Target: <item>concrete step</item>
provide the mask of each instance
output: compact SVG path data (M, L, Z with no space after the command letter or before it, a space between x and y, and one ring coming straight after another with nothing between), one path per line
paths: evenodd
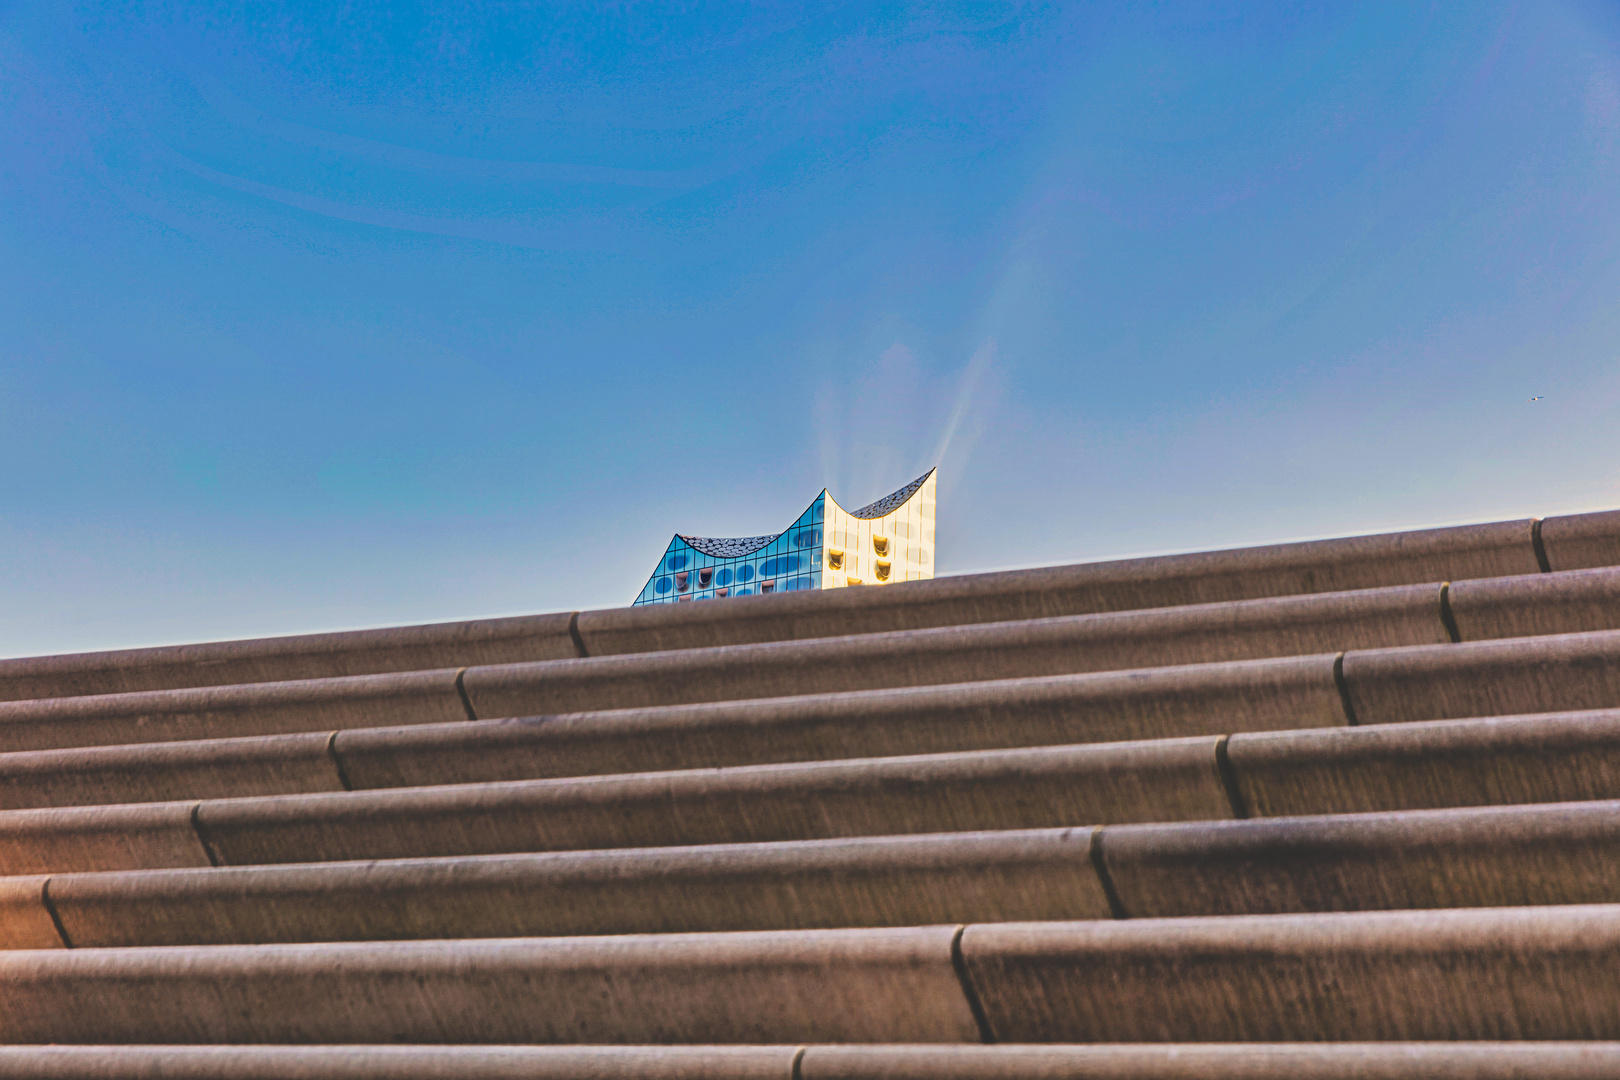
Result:
M1620 801L1603 801L1149 825L1112 826L1096 831L1094 856L1106 871L1119 916L1142 917L1579 904L1620 902L1620 869L1611 856L1620 840Z
M980 1031L953 960L960 927L940 926L899 929L569 938L0 952L0 1043L538 1043L623 1043L978 1042Z
M265 794L347 790L333 748L336 732L315 733L9 753L0 755L0 809L121 804Z
M548 739L556 734L570 760L615 760L647 744L649 764L673 753L676 745L709 743L722 760L773 759L779 746L805 746L791 754L859 756L864 745L905 753L905 741L923 737L926 716L941 715L946 731L976 726L991 741L1005 728L1013 739L1054 739L1043 732L1076 731L1058 741L1150 737L1228 729L1236 712L1251 729L1346 723L1344 699L1335 676L1339 657L1332 655L883 690L497 719L504 721L543 720ZM338 680L0 703L0 753L342 731L341 741L359 760L365 728L439 727L423 739L453 739L471 715L456 695L457 673L448 671ZM487 763L509 757L496 732L535 728L534 723L488 723L481 727L492 751L478 756ZM396 755L387 745L363 752L374 769L411 770L410 749ZM448 747L428 751L429 762L458 756ZM892 743L874 743L866 731L890 732Z
M1021 678L1337 652L1349 649L1449 642L1441 616L1439 584L1352 592L826 638L468 669L462 681L473 711L479 718L627 708Z
M1198 735L1345 723L1333 655L1127 672L526 718L0 754L0 808L85 805L448 784L855 758Z
M1363 1045L1362 1040L1539 1039L1523 1070L1601 1073L1610 1060L1544 1041L1620 1037L1620 875L1608 867L1620 833L1620 800L1620 785L1620 513L787 596L0 663L0 700L0 725L0 849L0 1043L145 1043L152 1049L21 1049L16 1068L45 1075L377 1075L389 1063L364 1047L405 1041L453 1057L452 1044L578 1043L593 1049L523 1063L519 1046L435 1066L561 1075L1022 1076L1100 1069L1100 1075L1477 1075L1488 1059ZM1172 1058L1149 1046L974 1048L991 1042L1342 1041L1354 1046L1204 1046ZM328 1043L327 1059L198 1056L231 1053L231 1044Z
M1218 759L1219 738L1209 737L610 776L97 807L0 811L0 872L8 875L185 866L236 865L745 842L1015 828L1079 826L1118 821L1202 820L1233 815Z
M1150 1044L1059 1045L559 1046L330 1045L326 1046L0 1046L0 1075L58 1080L214 1080L225 1075L246 1080L702 1080L1054 1080L1071 1077L1104 1080L1520 1080L1606 1080L1620 1070L1620 1045L1608 1042L1387 1043L1154 1045Z
M1090 825L1097 822L1334 814L1373 811L1620 799L1620 710L1209 737L583 777L465 784L293 796L0 811L0 871L11 874L463 853L761 841L847 834L876 835L910 831ZM318 764L322 736L302 750ZM246 754L236 764L250 768L256 757ZM298 779L291 765L279 775Z
M1232 732L1226 747L1228 796L1247 813L1264 816L1515 803L1574 801L1620 797L1620 709L1343 727L1333 680L1333 656L1048 679L513 720L0 754L0 809L84 806L525 780L1054 745L1131 733L1178 736ZM1264 732L1290 722L1323 724L1322 728Z
M764 765L258 797L0 811L0 872L12 874L553 850L767 841L853 835L1086 825L1115 822L1213 819L1620 799L1620 709L1361 727ZM322 736L309 739L267 775L298 783L300 760L321 767ZM274 743L234 762L242 770L274 757Z
M145 1046L0 1046L0 1076L62 1080L358 1080L803 1080L795 1071L809 1052L798 1046L404 1046L387 1044L304 1046L245 1045ZM1557 1052L1535 1060L1550 1066L1563 1064L1569 1051L1563 1047L1563 1057ZM1605 1060L1600 1045L1588 1060Z
M552 710L656 704L643 698L736 698L748 693L768 697L811 691L820 680L845 687L918 685L929 679L962 681L1061 673L1029 670L1041 666L1083 668L1094 662L1081 635L1071 633L1077 619L854 638L467 670L463 681L478 717L532 715ZM1353 650L1342 655L1341 682L1351 720L1363 724L1620 706L1620 629L1474 642ZM1221 634L1211 631L1210 650L1241 651L1241 644L1217 644ZM1202 609L1183 608L1165 612L1166 617L1194 619Z
M1577 906L980 925L970 926L960 942L967 972L995 1041L1018 1043L1086 1039L1099 1042L1228 1042L1502 1039L1609 1039L1620 1025L1620 907ZM58 958L68 953L19 954Z
M1620 905L997 924L904 928L532 939L14 951L0 953L0 1043L213 1043L759 1043L1314 1042L1478 1040L1613 1040L1620 1035Z
M1588 515L1572 527L1526 521L1480 525L937 579L878 590L839 590L803 596L779 607L685 604L581 613L579 625L589 655L597 656L840 635L852 631L875 632L1155 608L1535 573L1549 569L1536 552L1547 535L1555 536L1559 570L1620 565L1620 550L1610 562L1590 561L1607 557L1620 535L1620 515Z
M473 718L460 691L461 671L449 669L376 675L7 702L0 702L0 752L324 731L340 728L459 721Z
M1592 628L1620 622L1620 568L1481 583L1478 591L1442 608L1447 587L1421 586L1154 610L635 655L312 680L0 703L0 752L302 732L803 696L1228 662L1347 649L1340 681L1354 719L1362 723L1620 705L1609 664L1620 648L1620 630ZM1548 685L1525 674L1548 666L1579 667L1592 685ZM1419 641L1447 641L1465 626L1473 633L1535 630L1538 636L1422 646Z
M0 701L317 678L693 648L1162 607L1620 565L1620 512L1470 526L940 579L894 587L733 599L725 604L685 604L586 612L0 661Z
M0 879L0 948L106 947L829 928L975 922L1620 903L1620 873L1611 856L1620 838L1620 802L1602 802L1156 825L854 838L830 840L245 867L66 874Z
M802 1080L1052 1080L1080 1077L1090 1080L1518 1080L1591 1080L1613 1074L1616 1050L1608 1043L1407 1042L1401 1043L1109 1045L891 1046L808 1046L799 1067Z
M1620 567L1458 583L1408 586L1167 608L777 643L469 669L463 680L471 710L479 717L660 705L1071 674L1339 652L1390 651L1401 647L1551 636L1562 638L1620 629ZM1368 716L1376 715L1378 703L1367 702Z
M802 1080L1053 1080L1082 1077L1086 1080L1420 1080L1520 1080L1529 1076L1550 1080L1590 1080L1612 1074L1615 1050L1607 1043L1396 1043L1127 1045L867 1046L808 1047L799 1067Z
M194 819L200 803L170 802L101 807L8 811L0 813L0 874L13 875L154 867L210 866L214 863L198 835Z
M1615 707L1620 704L1620 633L1611 631L1489 641L1450 646L1371 650L1345 654L1342 671L1352 721L1365 724Z
M1609 709L1439 721L1420 721L1348 728L1234 734L1225 744L1235 803L1250 817L1575 801L1620 798L1620 711Z
M0 948L114 947L546 936L926 925L944 922L1108 918L1109 902L1091 861L1092 829L861 838L803 842L229 868L73 874L0 879Z
M364 630L0 660L0 701L39 699L268 682L284 682L580 657L574 634L575 613L563 613Z
M1616 608L1620 603L1620 573L1610 568L1453 582L1446 587L1444 615L1457 640L1476 641L1616 629Z

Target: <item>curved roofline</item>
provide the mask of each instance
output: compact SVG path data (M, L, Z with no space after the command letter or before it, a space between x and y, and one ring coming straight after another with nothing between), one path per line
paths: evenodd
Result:
M828 498L845 513L854 518L867 520L880 518L906 504L937 470L937 466L931 468L921 476L896 491L857 510L851 511L844 508L826 492Z
M733 538L707 538L676 534L676 539L699 553L719 558L730 558L743 557L768 546L784 534L780 533L764 536Z
M777 533L763 536L724 538L701 537L675 534L675 539L701 554L717 558L735 558L747 556L768 546L783 535L787 529ZM930 477L938 470L935 466L921 476L892 493L855 511L845 510L830 494L825 487L816 498L825 498L851 517L862 519L874 519L883 517L908 502Z

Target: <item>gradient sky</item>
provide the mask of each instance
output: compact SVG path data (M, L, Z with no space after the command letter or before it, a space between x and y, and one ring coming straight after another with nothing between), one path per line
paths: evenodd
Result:
M627 604L674 533L752 535L784 528L825 485L844 506L860 506L940 464L939 571L950 573L1620 506L1620 8L1598 3L1204 4L410 4L0 4L0 656Z

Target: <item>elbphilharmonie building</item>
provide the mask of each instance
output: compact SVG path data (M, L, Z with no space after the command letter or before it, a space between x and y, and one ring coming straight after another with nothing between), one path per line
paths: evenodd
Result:
M934 577L936 477L932 470L893 493L855 511L846 511L824 489L792 525L778 534L737 538L708 538L676 534L634 604L645 605L768 593L888 584Z

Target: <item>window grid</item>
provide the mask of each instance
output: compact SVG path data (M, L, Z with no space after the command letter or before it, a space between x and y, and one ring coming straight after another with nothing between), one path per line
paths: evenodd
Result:
M864 510L887 510L882 517L862 518L846 512L823 491L788 529L749 554L736 556L711 555L693 544L722 549L746 548L747 541L708 541L675 536L633 605L637 606L842 587L848 584L889 584L932 578L934 476L932 472ZM829 548L844 552L842 566L833 570L826 555ZM886 552L878 555L873 536L886 540ZM877 577L880 559L886 566L886 577Z

